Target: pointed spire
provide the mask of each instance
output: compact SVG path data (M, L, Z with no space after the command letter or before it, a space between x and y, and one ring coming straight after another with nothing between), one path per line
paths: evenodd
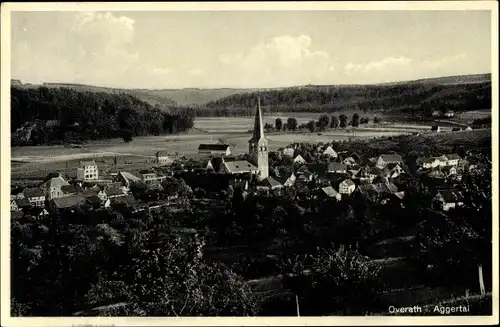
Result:
M255 117L254 127L252 140L259 140L264 137L264 128L262 120L262 115L260 103L260 95L258 98L258 105Z

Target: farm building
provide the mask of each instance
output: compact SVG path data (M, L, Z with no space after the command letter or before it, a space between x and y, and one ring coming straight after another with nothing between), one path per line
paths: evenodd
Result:
M198 148L198 152L199 154L208 155L217 155L228 156L231 154L231 150L229 145L223 144L200 144Z
M283 186L282 184L273 178L272 177L268 177L263 180L258 182L257 187L258 190L265 190L269 191L270 190L282 188Z
M335 190L332 186L328 186L320 189L320 193L319 196L337 200L338 201L340 201L342 196L341 195L340 193Z
M463 196L461 192L459 191L451 190L447 190L445 191L441 191L434 197L434 201L437 206L444 211L447 211L453 208L455 208L463 204Z
M300 154L296 156L293 161L295 163L301 164L305 164L306 162L306 161Z
M45 195L41 189L36 187L32 188L26 188L23 192L24 198L28 200L32 206L39 207L44 207L44 203L46 199Z
M51 200L51 199L64 196L64 195L62 191L62 186L67 186L70 184L61 176L56 176L58 177L53 177L44 182L40 187L44 192L46 197L46 199Z
M243 161L239 160L241 161L236 161L224 162L221 168L221 173L228 174L249 174L247 173L253 174L257 173L258 170L256 166L247 161Z
M402 157L398 154L383 154L379 156L376 162L377 167L382 168L383 168L389 164L398 163L403 163L403 161Z
M323 155L325 155L331 158L337 158L338 156L337 152L330 146L329 146L323 151Z

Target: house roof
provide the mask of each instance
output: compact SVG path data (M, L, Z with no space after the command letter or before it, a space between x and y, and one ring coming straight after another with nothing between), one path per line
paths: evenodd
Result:
M59 198L55 198L52 200L57 208L60 209L75 207L75 206L82 205L85 203L85 198L81 195L72 195L68 196Z
M283 185L277 181L272 177L268 177L258 183L258 186L260 186L272 188L279 187Z
M207 165L210 164L212 165L214 171L216 172L220 171L221 168L226 160L222 157L213 157L208 161Z
M43 183L42 186L50 188L55 188L69 185L70 184L66 181L60 176L56 177L53 177Z
M378 194L393 194L399 191L398 190L397 188L394 184L390 183L379 183L375 184L371 184L361 185L359 189L363 192L368 192L366 193L374 192Z
M123 171L122 171L118 173L125 181L129 182L136 181L140 181L141 179L137 176L136 176L131 173Z
M460 191L454 190L442 190L444 191L439 191L437 196L440 196L446 204L447 203L455 203L460 201L463 199L463 195Z
M73 185L68 185L61 186L61 191L66 194L77 193L79 193L78 192L77 188Z
M127 195L122 197L119 197L110 199L111 205L123 204L127 206L128 207L134 207L138 205L138 203L136 199L130 194Z
M87 160L83 161L80 161L80 166L96 166L96 164L94 160Z
M35 187L31 188L26 188L23 192L24 196L27 198L37 197L41 197L44 196L44 192L39 188Z
M113 186L111 187L105 188L104 192L105 192L108 197L111 196L119 195L123 195L124 193L122 189L118 187Z
M202 150L219 151L227 151L227 149L231 146L224 144L200 144L198 148L198 150Z
M31 205L31 204L28 199L24 198L20 198L22 199L16 199L14 200L17 206L20 207L30 207Z
M322 192L326 194L327 196L331 197L335 197L339 195L339 194L332 186L329 186L321 188Z
M89 196L84 199L88 202L86 203L93 204L99 204L101 203L101 199L96 195L91 195L93 196Z
M343 184L347 186L355 186L355 183L351 180L349 179L347 179L343 181L339 184Z
M346 170L346 166L344 164L337 162L330 162L328 165L328 171L344 171Z
M384 162L389 163L397 162L401 162L403 161L401 156L398 154L383 154L379 156Z
M224 165L229 172L234 173L243 173L257 170L257 167L247 161L233 161L231 162L225 162Z
M332 153L336 153L336 152L331 146L327 146L323 151L323 153L328 153L328 152Z
M447 154L445 155L448 160L460 160L461 158L458 154L454 153L450 154Z
M305 162L305 160L300 154L296 156L295 155L294 161L300 161L298 160Z

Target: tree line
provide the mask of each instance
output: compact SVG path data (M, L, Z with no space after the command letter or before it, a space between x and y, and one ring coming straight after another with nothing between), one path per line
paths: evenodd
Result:
M192 128L194 120L193 112L182 108L170 108L166 110L157 105L155 107L129 94L114 94L102 92L81 92L66 88L54 88L40 87L31 89L11 87L11 130L14 134L12 139L13 145L26 143L39 144L81 141L122 137L128 142L134 136L170 134L184 131ZM21 127L25 127L18 134L14 132ZM32 131L26 136L28 128Z
M267 131L295 131L298 129L305 129L311 132L319 131L323 131L329 128L334 129L341 128L345 128L348 126L357 127L362 124L369 124L370 118L366 117L360 117L359 113L354 113L350 121L346 114L328 116L327 114L321 115L317 121L311 120L307 123L298 125L297 119L293 117L288 118L285 123L281 118L276 118L275 124L266 123L264 127ZM373 117L373 123L380 123L381 119L378 117Z

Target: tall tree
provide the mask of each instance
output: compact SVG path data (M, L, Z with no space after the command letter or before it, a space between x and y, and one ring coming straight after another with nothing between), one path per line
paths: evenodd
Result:
M331 118L330 124L330 128L338 128L339 124L339 119L336 115L332 115Z
M281 130L283 124L281 119L280 118L276 118L275 123L276 130L279 131Z
M287 119L287 129L294 131L297 129L297 124L298 126L297 119L293 117L291 117Z
M339 116L340 126L342 128L348 127L347 126L348 119L347 116L345 114L343 114Z
M360 118L358 113L354 113L352 119L352 125L353 127L357 127L359 126Z

